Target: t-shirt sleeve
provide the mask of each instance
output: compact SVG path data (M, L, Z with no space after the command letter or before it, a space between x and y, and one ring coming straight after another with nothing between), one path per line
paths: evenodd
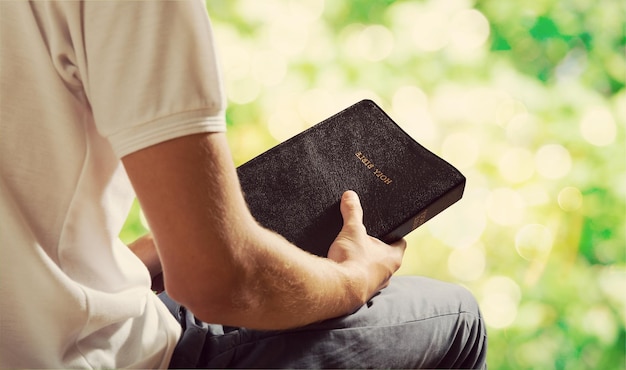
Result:
M120 158L130 153L154 144L178 137L201 132L217 132L225 130L225 102L209 19L203 1L97 1L84 3L83 24L83 44L81 70L83 87L92 110L96 126L100 134L108 138L116 154Z

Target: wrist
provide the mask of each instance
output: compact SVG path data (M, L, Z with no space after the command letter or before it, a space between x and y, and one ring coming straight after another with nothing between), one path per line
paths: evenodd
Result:
M367 302L367 301L374 292L371 292L370 284L368 282L368 272L362 267L355 263L346 262L342 263L337 263L338 268L342 277L342 282L345 290L346 304L351 311Z

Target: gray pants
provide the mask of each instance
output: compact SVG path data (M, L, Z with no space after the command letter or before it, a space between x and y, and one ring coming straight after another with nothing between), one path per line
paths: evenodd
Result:
M262 331L228 327L200 322L192 314L163 294L160 296L181 324L184 330L170 364L174 368L416 368L485 368L487 342L485 326L475 299L467 290L455 285L421 277L394 277L389 285L353 314L291 330L281 331Z

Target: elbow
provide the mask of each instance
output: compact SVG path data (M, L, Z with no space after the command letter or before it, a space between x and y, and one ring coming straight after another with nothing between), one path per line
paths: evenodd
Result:
M240 274L236 270L220 274L216 273L201 277L189 272L178 274L164 274L164 281L167 294L175 301L190 311L199 319L205 322L236 326L245 326L241 318L251 314L261 303L261 297L255 289L250 289L251 283L245 278L245 274Z
M180 279L177 279L175 275L169 272L164 272L163 277L164 289L168 296L177 303L190 309L190 303L193 298L192 294L194 288L185 284L185 282Z

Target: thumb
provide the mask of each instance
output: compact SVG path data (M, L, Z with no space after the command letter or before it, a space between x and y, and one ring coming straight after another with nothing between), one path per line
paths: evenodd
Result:
M348 225L358 226L362 226L363 220L363 211L361 205L360 200L357 194L353 191L350 190L343 193L341 200L340 207L341 215L342 213L344 227Z

